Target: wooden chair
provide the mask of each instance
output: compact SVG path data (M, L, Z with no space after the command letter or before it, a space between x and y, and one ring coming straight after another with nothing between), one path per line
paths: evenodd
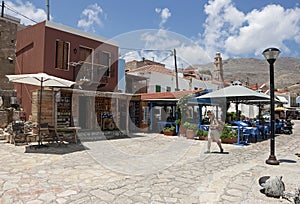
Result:
M54 142L53 138L50 134L49 131L49 127L48 123L41 123L40 126L40 130L39 135L41 142L45 142L52 143Z
M58 133L55 127L53 126L48 125L50 126L48 126L49 134L52 138L52 141L57 143L58 144L69 144L66 141L66 135L62 134L63 133Z

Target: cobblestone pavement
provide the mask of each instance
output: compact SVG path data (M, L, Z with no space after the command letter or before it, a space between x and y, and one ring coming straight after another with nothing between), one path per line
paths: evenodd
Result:
M273 176L282 176L287 191L292 191L300 185L300 160L294 153L300 153L300 121L295 121L294 134L290 135L280 135L276 137L276 157L281 163L277 166L266 165L264 161L268 158L270 146L269 140L251 144L246 146L223 145L227 154L204 154L207 141L189 140L179 137L169 137L158 134L143 134L131 138L105 141L86 142L82 144L34 149L24 146L16 146L4 143L0 144L0 203L30 203L34 204L47 203L171 203L291 203L284 199L269 198L260 192L261 188L258 184L258 179L262 176L268 175ZM217 145L213 142L212 149L218 151Z

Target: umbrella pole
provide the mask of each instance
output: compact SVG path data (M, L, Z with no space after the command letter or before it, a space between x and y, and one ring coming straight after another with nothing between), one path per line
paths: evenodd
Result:
M38 126L38 134L39 138L38 145L42 145L41 137L40 133L41 133L40 127L41 129L40 124L41 124L41 120L42 104L42 99L43 83L43 77L41 80L41 87L40 85L41 89L39 99L39 111Z

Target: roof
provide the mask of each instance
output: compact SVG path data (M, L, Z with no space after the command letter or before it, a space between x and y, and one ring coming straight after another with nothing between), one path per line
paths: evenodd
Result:
M189 67L185 69L181 72L186 73L191 72L195 72L198 70L195 68Z
M138 81L147 80L148 78L149 77L140 76L131 74L127 72L125 73L126 77L130 78L128 79L133 79Z
M51 21L43 21L45 22L45 26L51 28L62 31L69 33L70 33L84 37L97 41L104 42L108 44L113 45L118 47L118 43L109 39L86 32L69 27L61 24L55 23Z
M280 102L284 103L288 103L288 101L284 96L280 96L276 95L276 96L279 100Z
M201 90L189 90L185 91L167 92L163 92L149 93L141 94L141 100L149 100L158 99L156 100L163 99L178 99L185 95L192 94L194 94L204 92L204 89L199 89Z
M266 84L259 84L255 85L251 85L247 87L253 90L262 89L260 90L265 89L267 88L266 85Z
M171 75L173 76L175 75L174 71L171 70L161 66L157 65L148 65L141 67L128 71L127 73L138 72L146 71L151 72L155 72L163 74Z

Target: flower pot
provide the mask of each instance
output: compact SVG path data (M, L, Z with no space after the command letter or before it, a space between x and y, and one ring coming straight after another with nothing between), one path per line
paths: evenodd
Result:
M185 133L185 130L183 126L181 124L179 127L179 132L181 133Z
M222 138L221 141L223 143L230 144L237 143L237 138L235 137L233 138Z
M199 136L199 140L207 140L207 136Z
M172 131L167 130L163 131L164 135L169 136L174 136L175 135L175 131Z
M195 135L195 132L192 130L188 130L190 129L186 130L186 135L187 139L194 139Z

